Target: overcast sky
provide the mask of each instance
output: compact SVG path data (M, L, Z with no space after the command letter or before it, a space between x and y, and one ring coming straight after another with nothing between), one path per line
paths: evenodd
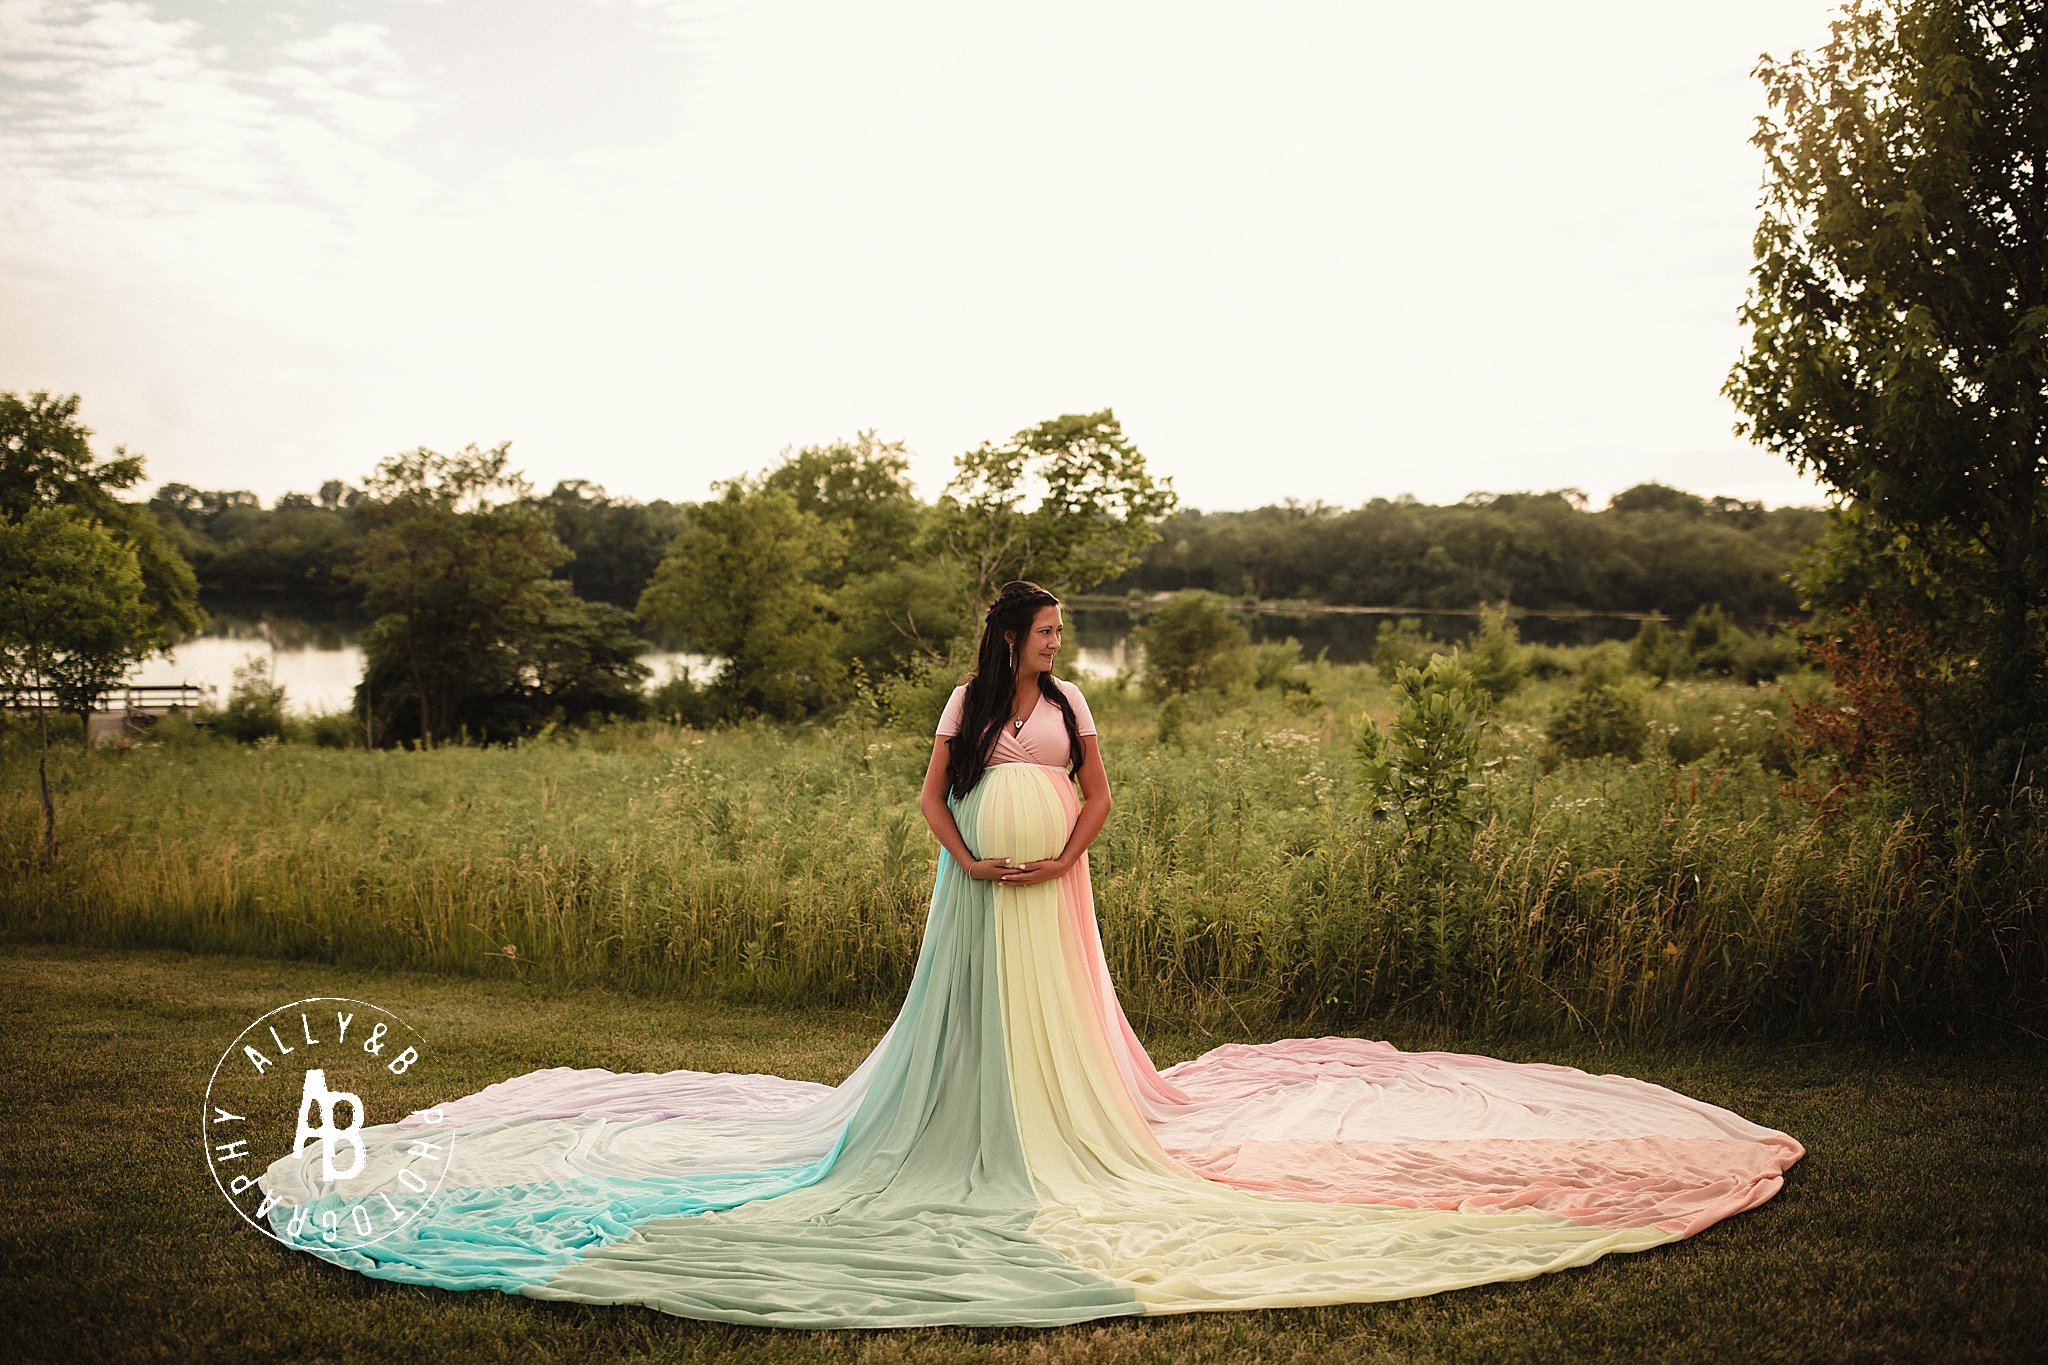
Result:
M712 480L768 466L783 449L871 430L908 444L920 493L936 495L957 452L1055 415L1108 408L1185 503L1207 509L1576 486L1598 499L1644 479L1777 503L1818 501L1818 487L1736 437L1721 385L1737 354L1761 163L1748 139L1764 106L1755 61L1824 42L1835 5L1808 0L1347 3L671 3L661 0L408 0L398 3L0 1L0 389L76 392L103 451L118 442L147 455L147 481L250 488L264 497L364 474L393 451L503 442L536 485L586 477L623 496L701 499Z

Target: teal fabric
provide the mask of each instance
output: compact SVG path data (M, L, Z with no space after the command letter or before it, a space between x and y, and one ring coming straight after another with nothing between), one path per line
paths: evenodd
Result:
M373 1278L453 1289L494 1288L515 1293L548 1277L593 1248L626 1236L638 1225L649 1220L730 1207L755 1199L774 1197L816 1181L829 1169L837 1151L813 1163L758 1172L712 1174L657 1180L595 1178L441 1190L432 1197L392 1195L393 1204L414 1214L397 1232L373 1244L355 1248L327 1246L318 1235L320 1213L345 1205L330 1193L310 1203L307 1224L297 1236L290 1235L291 1209L273 1209L269 1217L275 1232L291 1244Z

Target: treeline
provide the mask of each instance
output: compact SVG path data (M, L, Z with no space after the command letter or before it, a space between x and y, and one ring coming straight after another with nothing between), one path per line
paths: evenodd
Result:
M360 489L334 480L265 509L251 493L164 485L142 510L217 602L257 599L303 610L360 613L366 669L351 708L367 743L435 743L451 739L507 740L548 726L646 714L707 724L753 716L789 720L833 712L879 684L923 684L976 630L982 605L1002 581L1030 574L1072 592L1125 570L1175 501L1109 412L1063 415L961 454L942 496L928 504L913 493L904 449L873 435L789 452L767 470L723 480L702 504L635 503L574 480L538 497L500 446L445 454L423 448L384 459ZM647 697L648 670L638 659L648 640L713 656L719 670L706 685L678 675ZM273 679L240 676L227 715L244 732L275 725L280 709ZM34 395L23 407L84 451L73 401ZM1020 490L1045 489L1035 505Z
M1299 502L1242 512L1206 513L1187 509L1167 519L1137 565L1108 586L1111 590L1149 593L1201 589L1239 598L1302 600L1327 604L1459 608L1505 599L1523 608L1666 612L1679 617L1714 604L1748 620L1793 614L1800 605L1789 576L1799 556L1823 535L1829 514L1819 506L1778 508L1646 483L1617 494L1598 511L1576 492L1473 494L1453 506L1379 498L1352 510Z
M147 503L192 568L206 597L220 602L265 602L313 615L361 611L364 590L346 571L363 554L377 510L363 488L329 479L316 494L286 493L268 509L248 490L202 490L180 482L162 485ZM632 609L687 513L690 505L613 498L601 487L584 480L564 480L545 496L525 500L546 515L571 557L553 571L582 599Z
M1352 510L1296 502L1241 512L1183 510L1167 517L1137 565L1100 587L1118 593L1203 589L1233 597L1331 604L1463 609L1504 600L1525 608L1665 612L1679 617L1711 605L1750 621L1793 614L1800 607L1788 574L1826 527L1828 513L1817 507L1764 508L1758 504L1644 483L1619 494L1597 511L1572 492L1475 494L1452 506L1380 498ZM361 555L371 516L362 489L331 479L316 494L288 493L266 509L252 493L166 484L149 501L211 600L275 602L311 614L361 610L361 591L343 569ZM532 501L572 556L553 572L585 600L635 608L667 549L699 504L619 499L587 480L568 480ZM894 550L912 543L903 534L931 507L892 487L884 500L898 509ZM1064 592L1098 585L1062 584Z

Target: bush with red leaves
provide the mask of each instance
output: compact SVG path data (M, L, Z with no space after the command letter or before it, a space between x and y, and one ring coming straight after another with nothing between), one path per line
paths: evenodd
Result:
M1882 779L1918 777L1932 757L1929 710L1937 689L1936 664L1925 626L1915 617L1898 615L1880 624L1866 602L1841 613L1839 632L1807 634L1806 652L1825 668L1832 681L1832 695L1797 702L1791 717L1793 729L1807 751L1823 758L1831 771L1825 785L1802 782L1799 794L1817 804L1832 805L1837 796L1853 794Z

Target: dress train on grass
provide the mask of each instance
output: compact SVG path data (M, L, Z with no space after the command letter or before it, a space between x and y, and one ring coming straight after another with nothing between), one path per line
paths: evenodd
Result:
M1157 1071L1121 1010L1101 949L1085 857L1061 879L1020 888L973 880L943 851L924 938L903 1007L871 1054L837 1087L761 1075L553 1068L510 1079L445 1105L441 1132L454 1137L446 1179L431 1198L412 1193L404 1177L419 1118L362 1130L370 1159L346 1189L324 1187L314 1156L278 1159L263 1176L272 1227L292 1244L369 1276L454 1289L491 1288L547 1299L642 1305L695 1318L812 1329L967 1324L1051 1325L1111 1316L1385 1300L1528 1277L1682 1239L1771 1197L1804 1149L1792 1137L1654 1084L1619 1076L1335 1037L1228 1046ZM1064 845L1079 806L1064 769L1017 761L993 765L953 812L976 856L1054 857ZM408 1215L398 1232L370 1246L343 1250L322 1239L318 1211L382 1193Z

